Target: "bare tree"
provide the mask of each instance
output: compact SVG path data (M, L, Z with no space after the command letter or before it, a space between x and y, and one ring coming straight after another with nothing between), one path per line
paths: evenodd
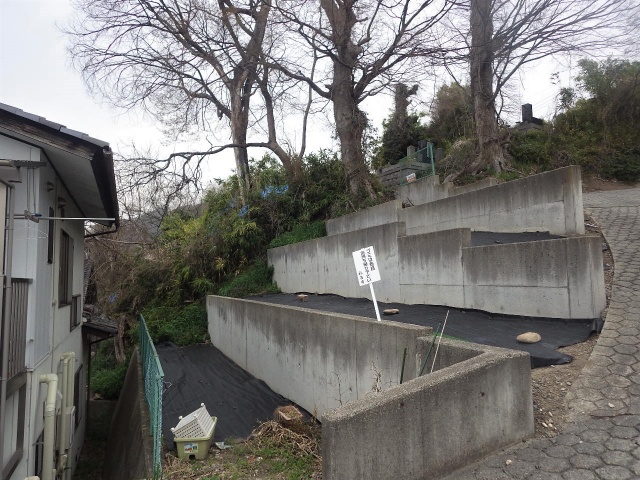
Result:
M260 66L264 53L276 39L270 30L271 2L266 0L99 0L77 0L76 7L81 14L69 30L71 37L70 53L92 91L105 97L115 105L126 108L141 106L174 131L183 132L195 126L215 135L216 122L226 117L230 130L231 142L213 143L202 151L177 152L159 161L148 159L150 177L171 170L176 160L182 167L183 181L194 181L187 174L196 174L204 160L227 148L233 148L237 170L244 192L250 187L247 147L263 147L273 150L288 171L293 171L293 156L280 146L277 141L273 105L273 84L269 84L269 72ZM268 122L267 141L248 142L248 131L262 120ZM251 103L256 91L268 96L257 106ZM264 107L263 114L255 114ZM173 169L174 175L180 170Z
M454 4L451 0L404 1L324 0L311 1L282 0L275 4L291 26L289 40L290 44L298 46L303 54L298 58L289 56L282 62L273 62L270 66L287 74L290 78L306 82L316 94L332 103L335 126L348 183L352 192L373 195L370 174L366 165L362 142L367 122L366 114L361 108L362 102L401 80L407 81L425 75L425 69L411 71L411 67L441 54L443 47L443 32L435 30ZM311 76L303 58L312 57L318 61L314 64L322 71L315 80Z
M626 0L470 0L467 5L470 29L466 30L458 25L453 28L462 33L469 48L469 66L471 91L473 99L476 128L479 145L479 157L468 170L475 171L492 166L498 173L506 167L497 121L496 100L517 71L524 65L538 61L549 56L582 53L594 54L621 45L625 40L625 21L629 12L638 10L638 3Z

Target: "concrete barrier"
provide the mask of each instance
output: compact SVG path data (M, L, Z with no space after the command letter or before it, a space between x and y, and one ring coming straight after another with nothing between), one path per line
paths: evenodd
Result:
M431 328L386 321L381 322L354 316L326 313L302 308L288 307L253 301L213 296L208 296L207 301L209 328L212 344L249 373L266 382L272 389L321 418L327 410L367 397L379 386L386 389L399 383L404 347L408 353L404 378L416 378L417 338L431 333Z
M584 217L583 213L580 168L575 165L517 180L446 198L425 204L399 210L398 220L405 223L408 236L409 235L459 228L499 232L547 231L553 234L563 235L584 234Z
M323 478L329 480L357 480L365 478L372 480L438 478L481 458L490 452L522 440L534 432L529 356L525 353L443 339L438 356L438 370L380 393L327 412L323 419ZM423 340L425 349L429 342Z
M385 321L379 322L358 317L222 297L208 296L207 303L210 336L213 344L246 370L264 381L274 390L317 415L323 423L323 478L340 480L357 479L387 480L391 478L420 479L450 472L496 449L518 441L533 433L533 422L529 354L443 339L434 366L434 373L419 377L420 368L429 349L431 329ZM398 385L404 348L408 351L405 367L405 383ZM430 372L435 348L425 362Z
M374 246L382 278L374 287L379 301L409 304L428 304L477 309L495 313L568 319L599 318L606 302L600 237L594 236L578 236L540 241L472 247L470 241L471 231L467 228L404 236L403 224L389 224L278 248L268 251L269 264L274 267L274 279L283 292L331 293L354 298L371 298L369 288L358 286L351 252L370 245Z

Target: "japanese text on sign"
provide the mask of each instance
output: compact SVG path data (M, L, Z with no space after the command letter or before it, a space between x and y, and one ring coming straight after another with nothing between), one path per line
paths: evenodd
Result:
M381 279L375 255L373 246L370 246L353 252L353 256L357 274L359 285L362 286L378 281Z

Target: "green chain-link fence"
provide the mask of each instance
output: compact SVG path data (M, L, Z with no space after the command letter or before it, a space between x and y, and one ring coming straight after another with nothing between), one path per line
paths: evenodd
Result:
M149 409L151 428L151 432L153 439L153 480L162 479L161 448L162 416L162 401L164 374L160 361L148 331L144 318L140 315L140 348L142 360L143 373L145 388L145 395Z

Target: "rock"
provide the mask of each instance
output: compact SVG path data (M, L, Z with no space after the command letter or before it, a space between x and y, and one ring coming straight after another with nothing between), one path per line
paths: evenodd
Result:
M394 315L399 313L399 309L386 309L382 312L386 315Z
M537 333L533 332L527 332L517 336L516 340L519 342L524 343L531 344L539 342L541 340L541 336Z
M308 301L307 300L308 295L304 294L299 294L297 297L299 301L304 302Z

